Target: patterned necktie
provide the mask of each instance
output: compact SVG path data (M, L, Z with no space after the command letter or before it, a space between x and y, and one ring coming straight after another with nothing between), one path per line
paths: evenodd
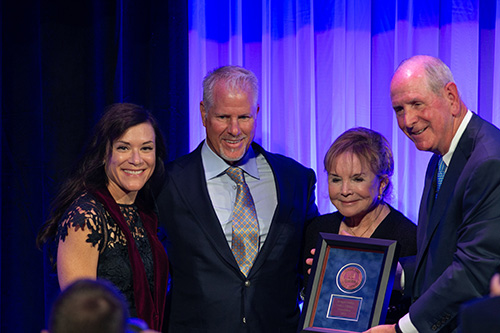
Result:
M244 179L242 169L235 167L231 167L226 170L226 174L237 184L237 192L236 199L233 211L232 226L232 251L239 266L241 271L246 277L253 263L257 255L259 243L259 227L254 203L247 184Z
M446 165L443 160L442 155L439 159L438 164L437 184L436 191L436 196L439 191L445 175L446 169L447 168Z

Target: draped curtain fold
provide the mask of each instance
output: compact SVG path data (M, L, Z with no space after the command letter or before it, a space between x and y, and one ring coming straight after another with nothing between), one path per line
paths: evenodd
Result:
M318 174L317 199L321 214L336 210L329 202L326 174L323 165L323 158L330 145L341 133L350 128L360 126L371 128L383 134L391 144L395 161L395 171L392 181L394 186L391 204L416 222L425 172L430 153L417 151L411 141L399 130L391 104L389 90L391 76L399 63L412 55L427 54L439 57L450 66L464 101L469 108L496 125L500 125L499 88L498 37L496 29L499 15L498 1L442 0L356 0L301 0L279 1L265 0L254 2L239 0L191 0L188 5L189 25L189 83L190 149L194 148L205 136L199 113L199 102L202 97L201 83L205 74L216 67L229 64L241 65L255 72L260 82L260 110L256 140L269 150L289 156L314 169Z

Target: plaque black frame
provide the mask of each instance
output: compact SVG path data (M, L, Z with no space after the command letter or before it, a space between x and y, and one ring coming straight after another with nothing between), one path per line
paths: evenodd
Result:
M319 332L334 333L363 332L371 327L384 323L393 286L397 263L399 256L399 244L394 240L388 240L369 238L354 237L328 233L320 233L309 280L304 301L300 324L301 332ZM340 249L350 251L358 251L363 257L363 252L368 253L383 253L383 258L381 261L376 290L373 290L373 304L367 326L357 330L346 330L341 321L332 318L329 323L336 327L329 327L313 326L316 314L321 292L325 279L336 279L337 274L328 277L328 260L331 251L335 257L335 252L330 249ZM350 264L346 259L338 258L334 257L342 263Z

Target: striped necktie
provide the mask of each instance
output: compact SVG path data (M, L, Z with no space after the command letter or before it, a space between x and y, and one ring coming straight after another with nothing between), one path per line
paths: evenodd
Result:
M259 227L255 208L253 200L247 184L245 182L242 169L237 167L231 167L226 170L226 174L237 184L237 193L232 218L232 251L243 275L247 276L249 271L253 264L258 252L259 242Z

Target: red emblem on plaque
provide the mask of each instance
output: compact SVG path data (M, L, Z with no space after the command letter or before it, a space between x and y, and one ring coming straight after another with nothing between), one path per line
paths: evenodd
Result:
M350 291L355 289L359 287L363 281L363 275L361 271L358 267L354 266L350 266L343 270L340 275L339 280L341 286L345 289Z

